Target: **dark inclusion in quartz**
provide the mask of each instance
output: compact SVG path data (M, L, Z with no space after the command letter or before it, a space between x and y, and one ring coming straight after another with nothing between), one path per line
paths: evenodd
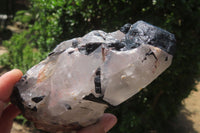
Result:
M176 46L175 43L176 41L174 35L165 30L147 23L143 21L139 21L132 25L130 24L125 24L124 26L120 28L120 31L127 35L125 35L125 39L120 40L122 41L117 41L113 43L109 43L105 45L109 47L115 48L115 50L124 51L139 47L142 44L148 44L159 48L163 50L172 55L175 53ZM97 48L102 44L100 43L96 43L90 44L92 43L88 44L87 44L83 47L79 48L80 51L85 51L82 53L85 53L87 55L94 51ZM77 40L76 42L76 48L78 45Z
M175 50L175 36L167 31L142 21L139 21L134 24L125 24L121 29L114 32L108 33L98 30L90 32L84 36L65 41L60 44L49 54L47 58L27 71L27 72L15 86L11 98L11 102L19 107L25 117L29 120L33 121L37 128L52 132L76 130L94 123L103 115L105 109L109 106L115 106L127 100L149 84L161 74L165 70L170 66Z
M142 44L147 44L160 48L168 53L173 55L175 51L175 43L176 41L174 35L170 33L169 32L155 26L154 26L142 21L138 21L138 22L134 24L131 27L129 24L130 28L127 32L124 41L126 49L130 49L135 48L141 45ZM126 25L125 26L126 28Z

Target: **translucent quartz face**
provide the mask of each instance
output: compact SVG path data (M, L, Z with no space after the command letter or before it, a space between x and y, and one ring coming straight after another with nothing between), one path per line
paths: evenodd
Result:
M119 52L113 51L109 51L105 62L102 66L102 88L105 88L104 97L103 99L113 105L117 105L123 102L138 92L143 88L145 87L161 74L171 63L172 59L172 56L158 48L148 45L141 44L138 48L137 48L130 50L126 52L121 51ZM155 53L153 54L150 53Z
M172 52L174 38L172 34L155 27L156 31L153 31L155 28L141 20L127 29L110 33L106 33L99 30L91 32L82 37L72 39L61 43L52 51L46 59L30 69L27 72L17 84L11 97L13 103L19 106L25 117L33 121L38 128L48 131L71 130L86 126L95 123L103 114L105 109L110 105L116 106L125 101L145 87L149 84L165 70L169 67L172 61ZM145 27L147 25L151 30L151 34L156 37L146 36L150 30L137 30ZM156 41L156 38L160 38L161 32L164 39L164 41ZM169 39L169 43L165 42ZM142 26L140 24L146 25Z

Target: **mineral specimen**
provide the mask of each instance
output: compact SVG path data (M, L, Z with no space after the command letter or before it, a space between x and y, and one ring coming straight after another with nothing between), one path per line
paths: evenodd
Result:
M79 129L94 123L103 115L104 111L109 105L116 106L128 99L152 82L156 78L167 68L170 66L175 48L175 39L174 35L166 31L142 21L139 21L132 25L127 24L115 32L109 33L99 30L93 31L82 37L72 39L61 43L50 53L46 59L33 67L29 70L27 72L16 85L12 94L11 99L12 103L16 104L21 110L26 118L34 122L37 128L48 131L66 131Z

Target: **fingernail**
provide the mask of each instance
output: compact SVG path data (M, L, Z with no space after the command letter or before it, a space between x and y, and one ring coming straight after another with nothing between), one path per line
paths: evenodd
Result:
M117 118L114 116L110 116L105 119L104 131L107 132L117 123Z
M17 75L21 77L21 75L23 75L22 71L18 69L14 69L10 70L13 72L13 70L16 74Z

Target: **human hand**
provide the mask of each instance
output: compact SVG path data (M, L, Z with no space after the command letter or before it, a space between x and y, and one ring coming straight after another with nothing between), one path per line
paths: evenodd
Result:
M108 113L105 113L98 123L95 124L88 127L84 128L77 132L78 133L105 133L109 131L117 122L117 118L113 115Z
M12 126L13 120L20 112L18 108L12 104L10 104L8 105L10 95L11 95L13 88L15 84L21 77L23 75L21 71L16 69L15 69L11 71L6 73L0 77L0 132L5 133L10 133L11 128Z

